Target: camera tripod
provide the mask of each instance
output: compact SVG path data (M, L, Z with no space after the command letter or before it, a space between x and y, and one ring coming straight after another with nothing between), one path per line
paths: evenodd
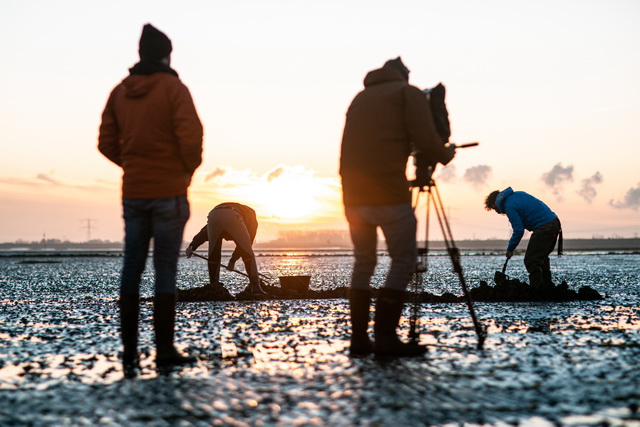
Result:
M429 223L432 205L433 205L443 236L445 246L453 265L453 270L458 276L478 339L477 348L482 350L486 335L486 328L481 324L476 315L473 302L468 290L460 261L460 254L453 239L450 227L438 189L432 178L427 185L422 187L414 187L413 191L417 193L414 204L414 210L417 209L421 196L426 193L426 214L424 247L418 247L418 260L412 282L414 292L409 334L411 342L417 343L419 336L417 325L419 320L420 298L423 287L423 276L427 273L428 267Z

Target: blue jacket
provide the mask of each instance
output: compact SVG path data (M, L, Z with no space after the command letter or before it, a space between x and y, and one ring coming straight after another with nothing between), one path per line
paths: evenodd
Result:
M538 199L525 192L519 191L515 192L509 187L497 195L496 202L497 213L506 214L512 227L513 232L508 244L507 251L512 252L515 250L523 235L525 230L532 231L541 226L548 223L557 218L557 216L548 206Z

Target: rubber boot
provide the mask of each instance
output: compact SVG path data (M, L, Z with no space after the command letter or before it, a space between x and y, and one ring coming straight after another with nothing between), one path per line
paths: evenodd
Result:
M552 288L555 286L553 282L552 277L551 270L548 268L544 267L542 272L543 282L543 287L548 288Z
M155 333L156 353L156 364L157 368L168 368L173 366L177 366L191 364L196 362L195 356L185 356L181 354L175 349L173 341L174 336L176 298L175 294L169 294L159 293L155 295L154 306L154 316L153 320Z
M543 296L544 298L545 290L543 287L543 274L541 268L532 268L529 272L529 279L530 285L535 295L537 295L542 298Z
M255 280L250 280L249 288L251 296L254 297L264 297L268 296L268 293L263 290L260 284L260 280L254 281Z
M138 340L139 306L139 295L121 295L119 300L120 314L120 325L121 337L123 346L122 361L124 377L129 379L136 377L139 371Z
M348 293L350 308L350 315L352 331L351 335L350 354L353 357L367 356L373 352L373 344L370 339L368 333L368 326L370 319L370 313L371 291L368 289L349 289Z
M219 269L212 271L211 264L209 264L209 273L210 283L206 287L208 293L210 294L211 298L217 301L230 301L235 299L219 280Z
M220 263L218 262L208 262L208 270L210 282L209 286L214 286L219 283L220 269Z
M376 306L374 330L375 341L374 344L374 353L376 356L391 357L408 357L419 356L425 354L427 350L425 346L409 343L402 342L397 336L396 331L401 316L404 303L405 292L383 288L379 290Z
M243 257L243 261L249 276L249 288L250 294L252 299L264 299L268 297L268 293L261 287L261 282L256 262L255 257Z

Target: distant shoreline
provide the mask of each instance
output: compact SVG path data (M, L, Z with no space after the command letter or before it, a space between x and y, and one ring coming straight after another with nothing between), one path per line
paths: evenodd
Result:
M90 256L99 252L101 256L118 256L123 248L122 243L112 242L88 243L58 242L49 242L45 244L37 242L30 243L20 242L18 243L0 243L0 256L52 255L56 254L82 256ZM630 238L626 239L564 239L564 251L640 251L640 238ZM259 242L254 245L254 249L264 255L267 252L297 251L304 252L314 251L331 252L351 252L352 248L350 245L340 244L335 245L328 241L326 245L312 244L301 244L278 241L279 242ZM461 240L456 242L456 246L463 251L504 251L507 245L507 240L492 239L488 240ZM443 250L447 248L442 240L429 241L429 248L433 250ZM527 240L523 240L518 247L518 251L524 251L528 242ZM385 250L384 242L379 241L379 250ZM207 250L205 245L201 250Z

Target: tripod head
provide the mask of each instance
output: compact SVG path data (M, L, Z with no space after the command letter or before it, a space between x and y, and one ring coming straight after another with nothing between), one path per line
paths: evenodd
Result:
M425 187L432 187L434 184L432 176L438 163L430 161L419 153L413 153L416 178L410 182L410 188L419 188L421 192L425 191ZM456 149L474 147L480 144L477 142L471 142L462 144L448 143Z

